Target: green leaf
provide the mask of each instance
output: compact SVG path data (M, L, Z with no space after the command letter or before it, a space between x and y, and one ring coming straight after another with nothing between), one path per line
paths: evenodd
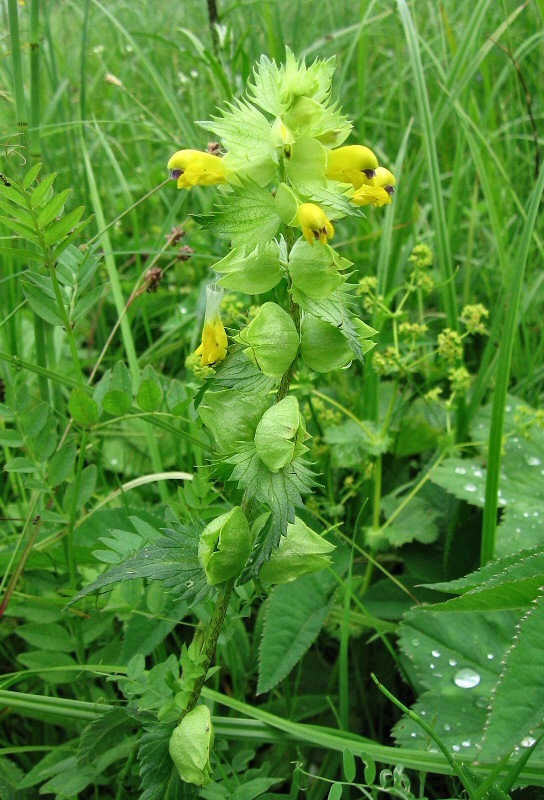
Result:
M27 210L27 200L25 194L20 191L15 185L7 186L0 180L0 197L4 197L24 209ZM8 204L2 204L2 207L7 209L9 208Z
M134 722L123 708L116 708L107 712L89 724L82 732L79 741L77 755L78 763L83 766L91 765L101 756L117 745L119 741L127 738L134 729Z
M401 650L425 690L414 707L414 711L428 720L432 720L433 727L449 750L473 758L478 754L477 746L481 740L489 704L501 671L501 663L512 642L518 615L511 612L497 612L486 614L475 612L461 612L439 613L432 607L419 606L406 614L399 628L399 641ZM399 745L412 749L430 746L427 736L415 722L405 717L394 728L395 737Z
M307 137L299 137L293 147L291 158L285 161L286 172L292 185L301 191L317 188L324 188L328 185L325 175L327 160L326 150L324 146L314 139Z
M136 399L139 406L144 412L153 412L158 410L161 406L163 395L162 387L152 366L148 364L144 369L142 374L139 388Z
M7 472L22 473L31 473L36 471L37 467L35 463L26 457L16 457L7 461L4 466L4 470Z
M205 393L203 402L198 408L198 412L202 420L213 436L215 445L220 451L229 452L236 449L239 443L252 441L258 423L269 404L267 396L251 394L230 389L216 392L209 391Z
M439 514L430 503L419 497L413 497L395 517L394 522L381 530L381 534L394 547L399 547L410 542L416 541L426 544L432 543L438 538L439 530L436 521ZM383 511L387 519L396 512L402 499L393 494L382 498Z
M18 654L18 660L29 669L37 670L40 677L47 683L51 684L72 683L77 672L72 669L63 671L62 668L67 667L77 668L77 663L69 654L49 650L47 651L36 651Z
M340 258L329 245L317 246L312 246L301 237L294 245L289 257L289 272L295 288L313 300L321 300L328 297L345 282L345 277L339 273L339 269L344 269L350 266L351 262Z
M56 300L44 293L43 290L26 281L21 281L21 285L23 293L32 311L38 316L53 325L60 326L64 326L64 321L59 311Z
M139 800L195 800L200 792L200 787L183 783L180 778L169 753L169 745L174 725L156 724L151 728L145 730L140 742L138 760L140 767L141 785L142 793Z
M77 449L75 439L73 438L67 441L52 457L49 463L48 470L48 482L51 487L57 487L71 475L74 469Z
M84 206L80 206L67 214L57 221L52 223L47 229L44 234L44 241L46 246L50 247L55 245L63 239L78 223L85 210Z
M0 430L0 445L9 447L16 448L20 447L24 445L24 440L18 431L11 429Z
M127 664L135 654L140 653L146 656L151 654L166 638L185 616L187 609L187 601L169 602L161 614L159 619L154 615L147 613L141 615L137 612L131 616L125 628L120 656L120 664Z
M390 443L389 435L383 433L381 425L369 420L364 420L359 424L353 420L347 420L343 422L326 428L324 434L324 441L330 446L334 465L342 467L355 467L360 466L361 462L366 454L378 455L387 451Z
M494 761L512 751L516 746L527 747L533 744L537 735L541 732L544 718L544 672L542 668L544 661L544 593L541 591L517 627L514 643L504 658L502 671L491 699L490 710L481 746L481 759L487 761Z
M90 464L82 471L79 482L75 478L67 487L62 504L64 513L68 515L71 511L75 500L75 508L80 509L90 500L95 490L97 475L97 468L95 464ZM77 499L74 498L75 494L77 490Z
M40 182L31 194L29 199L31 207L34 209L40 206L47 197L50 192L57 177L58 173L51 173L42 180Z
M342 796L343 786L339 783L332 783L329 791L327 796L328 800L339 800Z
M356 767L355 758L353 752L349 748L345 748L342 753L343 769L345 780L349 783L353 783L355 779L356 771Z
M274 236L279 226L281 221L276 212L274 199L271 194L254 183L246 180L240 187L234 187L234 192L225 199L223 205L216 206L216 210L209 215L195 215L195 219L212 234L224 239L231 240L233 248L244 246L253 249L259 245L266 246Z
M258 693L269 691L285 678L315 641L322 628L333 601L335 582L331 577L319 573L301 577L296 581L275 587L266 602L265 620L259 653L259 666Z
M216 388L234 388L248 394L262 395L268 393L275 383L275 379L265 375L261 371L244 353L242 347L233 347L224 361L219 364L211 381L211 387Z
M128 412L132 404L132 396L127 395L122 390L110 389L105 394L102 399L102 407L104 411L113 416L123 416Z
M31 242L37 246L42 250L42 244L34 230L8 217L0 216L0 224L4 225L9 229L25 240Z
M244 292L248 294L258 294L267 292L276 286L284 275L279 262L279 245L274 240L264 249L257 247L248 252L246 248L233 249L226 257L214 265L214 270L224 276L218 281L221 286L231 290Z
M29 170L23 179L22 184L23 189L27 190L36 179L43 165L41 163L37 163Z
M17 626L16 633L19 636L35 648L47 651L65 652L69 653L74 651L74 644L70 635L66 629L61 625L56 623L48 622L47 625L32 623Z
M53 197L40 211L38 215L38 226L43 229L50 223L60 214L61 214L67 199L70 193L71 189L66 189L55 195Z
M141 578L161 581L164 587L176 598L188 600L193 604L198 602L208 595L209 589L204 571L198 557L198 547L200 532L204 526L194 523L190 525L175 524L174 529L166 529L163 536L158 538L154 543L143 548L121 564L104 573L82 590L70 601L69 605L89 595L114 584Z
M72 391L68 405L68 409L72 417L77 424L83 427L90 427L98 422L99 416L98 405L90 395L81 387L75 387Z

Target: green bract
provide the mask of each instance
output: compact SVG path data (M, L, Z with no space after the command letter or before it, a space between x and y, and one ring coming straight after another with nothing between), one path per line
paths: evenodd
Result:
M283 274L279 261L279 245L274 241L264 248L257 247L249 251L242 247L234 249L223 259L213 266L215 271L224 275L218 282L222 286L228 289L244 292L248 294L260 294L268 291L278 284Z
M240 573L250 554L252 545L252 537L247 519L241 508L237 506L230 511L221 515L207 525L201 534L198 552L199 558L206 573L207 580L210 585L216 585L236 576Z
M274 551L269 561L263 565L259 574L259 579L265 584L277 584L289 582L305 574L318 571L330 565L331 561L329 554L335 549L333 545L311 529L301 520L297 517L294 524L287 524L287 535L282 537L278 549Z
M299 336L294 323L288 313L275 303L267 302L261 306L256 316L249 326L238 334L236 339L246 346L244 353L257 364L265 375L280 377L287 370L297 355L299 344Z
M202 786L211 780L210 754L213 746L214 735L210 712L207 706L199 705L187 714L183 718L172 734L169 745L169 752L183 782Z
M215 392L209 391L205 393L204 399L198 410L199 415L213 436L219 451L229 452L236 449L236 446L243 442L251 441L254 437L256 426L269 403L266 397L259 395L245 393L241 391L223 390Z
M327 372L345 367L354 359L354 354L342 332L334 326L310 314L305 314L301 326L301 354L306 365L317 372Z
M265 412L257 426L254 440L257 453L259 457L270 470L275 473L289 464L308 449L303 442L309 438L299 408L297 398L289 396L274 405Z
M318 300L329 296L345 282L345 277L339 273L339 269L346 269L351 263L340 257L330 246L312 247L303 239L299 239L294 245L289 258L289 271L294 286L309 297Z

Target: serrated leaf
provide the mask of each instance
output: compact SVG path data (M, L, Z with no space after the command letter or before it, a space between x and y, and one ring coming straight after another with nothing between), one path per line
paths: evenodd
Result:
M169 743L175 725L157 724L152 728L145 730L140 742L138 757L140 767L141 785L142 793L139 800L194 800L200 792L200 787L183 783L180 778L169 753Z
M75 422L83 427L89 427L97 423L99 418L98 406L94 399L81 387L75 387L72 391L68 405L68 409Z
M478 752L476 748L480 742L489 703L501 670L501 662L511 643L518 615L511 612L496 612L491 614L454 612L444 614L422 606L406 613L399 629L399 642L401 650L410 662L425 690L414 707L415 712L432 722L434 728L448 749L474 757ZM430 746L426 733L413 721L405 717L396 726L394 732L398 744L412 749Z
M187 600L193 604L203 599L209 592L205 574L198 557L198 542L203 525L194 523L190 525L176 524L173 529L166 529L163 536L159 537L154 543L143 548L126 561L101 575L82 590L70 601L69 605L89 595L117 583L143 578L161 581L164 587L176 598Z
M261 371L244 353L242 347L233 347L226 358L217 368L213 377L210 382L213 388L234 388L249 394L253 393L262 395L268 393L275 383L275 379L265 375Z
M275 235L281 221L276 212L274 199L271 194L254 183L246 180L241 186L234 189L234 193L209 215L195 215L195 219L212 234L231 241L234 248L244 246L252 249L260 245L267 245Z
M97 719L92 721L83 731L80 737L77 754L78 763L83 766L90 765L103 754L116 745L123 739L127 737L134 728L134 722L123 708L116 708L107 712Z
M491 700L490 710L487 720L481 747L481 759L487 761L494 761L509 753L517 746L529 746L534 743L534 737L541 731L544 720L544 672L542 668L544 661L544 594L542 589L517 627L514 643L504 658L503 668Z
M320 573L303 576L295 581L275 587L266 602L265 622L259 652L259 668L258 693L269 691L288 675L319 635L334 599L333 580L327 576Z
M359 424L353 420L346 420L337 425L329 426L325 429L324 440L331 448L333 462L336 466L345 467L358 467L366 454L378 455L387 451L391 440L388 435L383 433L382 426L372 421L364 420Z

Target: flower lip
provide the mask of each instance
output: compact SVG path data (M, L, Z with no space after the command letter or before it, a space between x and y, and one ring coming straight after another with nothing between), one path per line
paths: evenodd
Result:
M383 187L385 190L389 195L393 195L394 193L394 187L391 185L387 185Z
M169 170L170 175L170 179L175 180L179 179L179 177L183 174L184 170L180 169L173 169Z
M377 172L373 169L364 169L360 171L367 177L365 178L369 179L369 180L375 177L376 173Z

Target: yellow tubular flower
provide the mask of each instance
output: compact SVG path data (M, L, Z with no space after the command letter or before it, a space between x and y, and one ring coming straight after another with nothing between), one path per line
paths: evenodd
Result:
M377 207L381 207L392 202L392 197L396 180L391 172L385 168L381 167L377 167L374 178L371 181L371 185L362 185L354 194L351 199L353 203L360 206L371 205Z
M334 235L334 228L324 212L320 207L312 203L304 203L299 206L297 215L298 217L298 224L301 226L303 235L307 242L313 246L316 240L325 245L328 239L332 239Z
M226 170L222 158L200 151L187 149L176 152L170 159L167 166L172 178L177 180L177 189L185 188L189 190L196 185L206 186L226 183Z
M351 184L357 189L363 185L370 185L378 165L377 156L368 148L361 145L351 145L328 151L327 158L327 169L326 176L331 179Z
M195 352L195 354L201 356L201 366L209 366L225 359L227 352L228 342L226 332L223 324L220 318L220 305L223 294L223 290L218 290L215 284L211 284L206 289L207 297L206 310L202 336L202 342Z

